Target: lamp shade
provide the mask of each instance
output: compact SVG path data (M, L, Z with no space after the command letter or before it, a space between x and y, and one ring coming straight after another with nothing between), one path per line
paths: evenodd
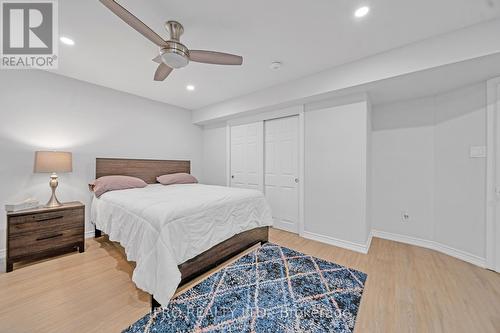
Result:
M37 173L67 172L72 172L72 153L70 152L39 151L35 152L35 161L34 172Z

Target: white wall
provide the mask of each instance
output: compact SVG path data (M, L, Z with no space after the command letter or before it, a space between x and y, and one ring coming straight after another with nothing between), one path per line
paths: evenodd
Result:
M366 150L365 154L366 158L366 168L365 172L366 176L366 189L365 193L366 203L366 228L367 238L371 237L371 233L373 226L372 219L373 211L373 202L371 193L372 189L373 180L372 176L373 160L372 148L373 150L372 137L372 105L368 97L365 99L366 103L367 112L366 121ZM371 240L371 239L368 239L367 248L368 252Z
M486 224L485 218L486 196L486 158L470 158L470 146L486 146L486 83L469 87L444 95L436 97L435 156L435 240L446 245L483 258L486 256L485 248Z
M368 159L367 159L369 128L368 129L369 110L367 102L360 102L352 104L344 105L312 111L306 111L305 116L305 191L304 195L305 203L305 217L304 230L307 238L308 233L319 236L326 241L341 241L347 244L352 243L356 246L362 248L366 243L369 231L369 224L367 220L367 183Z
M373 187L372 191L373 207L373 229L432 242L454 249L456 254L468 256L473 259L485 258L485 199L486 187L485 174L486 162L484 158L470 159L470 146L484 146L486 142L486 85L482 83L437 96L373 107ZM410 215L410 221L406 224L401 221L401 211L407 211Z
M433 221L434 189L434 131L433 127L434 117L433 101L424 100L397 103L385 106L374 106L372 116L373 129L372 136L372 221L374 229L397 234L411 235L419 238L432 239L434 225ZM411 223L403 224L401 220L402 211L407 211L411 217Z
M153 158L162 159L187 159L192 161L192 171L195 176L201 176L202 146L202 133L200 128L191 122L191 112L157 102L41 71L3 71L0 75L0 173L2 185L0 189L0 204L32 196L45 203L51 194L48 184L49 174L33 174L34 151L42 149L72 151L74 160L74 172L67 174L60 174L58 196L61 201L79 200L87 204L87 217L90 197L86 184L95 177L95 157ZM0 214L0 235L4 234L6 225L5 214ZM0 252L5 246L5 236L0 236ZM87 230L93 230L87 221Z
M226 128L225 123L219 126L205 127L203 129L203 166L202 179L203 183L208 184L226 186L226 148L227 150L226 141Z
M429 245L475 263L480 263L485 256L485 158L471 159L469 153L470 146L481 146L486 144L486 86L481 83L436 96L398 102L393 104L373 106L371 141L367 135L367 150L371 146L371 173L368 177L367 185L370 195L367 199L367 231L371 228L407 241L422 240L418 245ZM345 202L340 192L346 184L359 184L361 177L332 179L331 174L341 174L348 169L347 161L359 160L360 155L353 154L352 140L336 138L341 133L354 135L359 128L352 119L348 121L350 114L343 120L334 118L336 114L318 110L337 106L330 101L306 105L305 117L306 134L305 217L305 231L358 244L364 243L362 227L355 222L362 218L344 215L345 221L325 217L327 206L332 211L342 211L353 210L353 201ZM205 178L207 182L225 184L225 165L222 161L226 145L225 127L204 129L205 148L204 156L219 156L213 159L205 157L204 169L210 170ZM400 218L403 211L409 212L410 221L404 224ZM323 151L327 156L326 161L320 158ZM355 133L345 133L349 128L354 128ZM354 103L346 99L343 104ZM317 203L311 198L320 198Z

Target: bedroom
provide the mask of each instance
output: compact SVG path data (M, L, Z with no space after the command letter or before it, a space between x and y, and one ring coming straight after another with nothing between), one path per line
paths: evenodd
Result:
M314 6L301 1L239 2L220 0L207 3L184 1L91 0L37 1L51 7L21 7L13 1L3 0L1 4L3 42L0 75L0 137L1 173L0 202L9 210L0 216L0 332L189 332L193 331L260 332L500 332L500 213L499 209L500 121L500 1L316 1ZM146 24L132 26L122 7ZM21 68L35 53L37 69ZM193 50L213 50L235 54L215 56ZM152 31L168 43L159 50L155 36L145 31ZM52 59L37 44L51 44ZM36 29L50 21L51 35ZM38 49L20 51L23 45L36 44ZM184 67L165 72L166 65Z

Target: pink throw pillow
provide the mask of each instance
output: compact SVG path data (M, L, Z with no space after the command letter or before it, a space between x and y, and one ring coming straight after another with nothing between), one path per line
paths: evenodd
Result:
M136 188L143 188L147 186L146 182L139 178L126 176L115 175L117 176L104 176L99 178L92 182L89 186L98 198L103 194L109 191Z
M179 184L185 184L198 183L198 180L193 176L189 174L185 173L173 173L175 174L170 174L164 175L157 177L157 181L162 184L164 185Z

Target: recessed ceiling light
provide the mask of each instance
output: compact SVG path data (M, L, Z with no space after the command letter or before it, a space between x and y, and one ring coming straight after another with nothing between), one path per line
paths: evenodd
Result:
M61 37L60 36L60 41L65 44L71 46L75 44L75 42L71 39L67 37L63 37L65 36Z
M270 69L275 71L280 70L282 66L282 62L278 61L273 61L270 65Z
M366 6L364 6L357 9L354 14L356 18L361 18L366 16L370 11L370 7Z
M195 86L193 85L187 85L186 88L188 91L194 91L195 90Z

